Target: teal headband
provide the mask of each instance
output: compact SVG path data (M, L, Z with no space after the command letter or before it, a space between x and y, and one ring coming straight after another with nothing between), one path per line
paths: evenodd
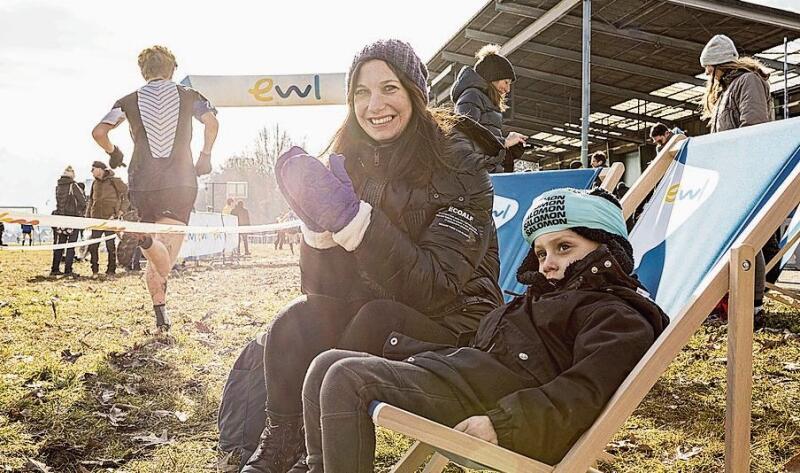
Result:
M569 188L563 188L546 192L534 199L523 220L522 233L525 240L532 246L538 236L577 227L583 227L602 230L614 235L627 239L628 235L621 209L603 197L591 195L587 191Z

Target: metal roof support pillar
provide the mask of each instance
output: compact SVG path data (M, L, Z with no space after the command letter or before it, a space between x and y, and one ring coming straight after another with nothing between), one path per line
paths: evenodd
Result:
M784 88L783 111L783 118L788 120L789 116L789 107L788 84L788 38L784 36L784 56L783 60L784 64L783 72L784 78Z
M589 167L588 156L589 126L590 104L590 89L591 79L590 75L591 63L591 0L583 0L583 19L582 70L582 100L581 145L581 162L584 167Z

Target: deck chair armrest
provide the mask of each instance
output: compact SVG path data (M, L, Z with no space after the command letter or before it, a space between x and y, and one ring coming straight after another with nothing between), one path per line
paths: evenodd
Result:
M623 208L623 215L626 220L631 216L642 202L646 199L648 195L658 184L686 140L686 136L682 134L677 134L672 137L623 197L620 202Z
M374 424L408 436L439 449L471 460L502 472L521 471L536 473L549 473L553 471L553 467L537 461L464 433L456 431L451 428L385 403L379 403L371 409Z
M548 473L553 471L553 467L464 433L456 431L451 428L385 403L373 402L370 406L370 411L374 424L394 431L416 439L441 451L446 454L451 453L502 472L515 472ZM589 469L590 472L599 473L598 471Z
M625 167L623 163L618 162L611 165L612 166L602 168L599 176L601 180L601 188L611 193L612 193L621 179L625 172Z

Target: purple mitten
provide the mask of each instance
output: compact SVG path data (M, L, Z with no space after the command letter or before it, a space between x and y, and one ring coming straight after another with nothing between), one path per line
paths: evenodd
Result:
M329 167L332 173L344 184L352 188L353 188L352 182L346 170L345 165L345 157L340 154L331 154L329 157Z
M307 155L302 148L293 147L278 158L275 168L278 185L289 205L310 230L318 233L325 231L338 232L348 224L357 214L360 202L353 189L351 184L343 182L314 157Z

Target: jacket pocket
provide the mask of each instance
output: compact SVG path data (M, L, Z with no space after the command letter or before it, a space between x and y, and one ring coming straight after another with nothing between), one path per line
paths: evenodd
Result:
M545 384L551 381L559 374L557 368L552 360L541 339L533 340L531 336L523 333L511 323L506 322L500 326L499 331L505 345L507 362L512 363L530 375L541 384Z
M429 351L439 351L451 349L456 350L451 346L443 344L421 341L416 339L402 334L398 332L392 332L385 342L383 349L383 356L388 359L393 360L403 360L412 355Z

